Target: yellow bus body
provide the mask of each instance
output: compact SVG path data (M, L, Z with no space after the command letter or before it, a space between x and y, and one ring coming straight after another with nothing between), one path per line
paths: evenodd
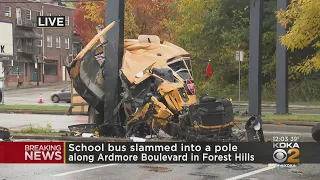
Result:
M73 83L71 83L71 101L69 115L88 115L88 109L89 105L88 104L76 91L73 86Z

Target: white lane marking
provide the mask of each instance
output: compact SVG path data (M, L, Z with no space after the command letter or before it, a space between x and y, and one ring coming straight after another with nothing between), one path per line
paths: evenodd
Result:
M289 135L293 135L304 136L311 137L311 133L301 132L303 133L289 132L285 132L271 131L266 131L263 133L268 134L274 134Z
M227 180L236 180L246 177L260 173L266 171L276 168L276 165L274 164L269 164L268 166L261 169L256 170L251 172L240 175L230 178L226 179Z
M98 166L87 168L81 169L73 171L71 171L67 172L54 175L52 176L58 177L67 175L81 172L95 169L106 167L110 166L119 165L117 164L107 164L105 165Z
M266 131L263 133L272 134L291 134L300 135L303 133L289 132L285 132L271 131Z

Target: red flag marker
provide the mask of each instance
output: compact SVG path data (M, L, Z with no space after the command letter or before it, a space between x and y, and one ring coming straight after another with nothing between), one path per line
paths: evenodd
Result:
M209 62L207 66L206 71L208 78L210 78L212 73L212 68L210 62Z

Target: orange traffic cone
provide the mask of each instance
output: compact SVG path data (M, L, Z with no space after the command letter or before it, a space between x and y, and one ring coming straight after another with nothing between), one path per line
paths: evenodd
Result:
M39 102L37 103L43 103L43 101L42 94L40 94L39 98Z

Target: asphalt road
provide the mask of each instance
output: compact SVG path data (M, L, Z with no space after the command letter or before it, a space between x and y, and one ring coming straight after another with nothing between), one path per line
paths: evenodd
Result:
M39 105L38 103L39 99L39 95L42 94L43 99L44 103L41 105L53 105L66 106L70 106L70 104L65 102L53 103L51 100L51 94L58 90L63 88L66 87L66 83L61 83L63 84L59 84L52 86L35 88L21 89L16 89L4 92L4 100L5 104L20 104ZM289 107L289 112L291 113L308 114L319 114L320 112L320 107L313 108L309 108L304 106L300 106L298 107ZM266 107L262 106L262 112L275 113L277 108L273 107ZM244 112L248 110L248 106L241 106L240 108L240 112ZM236 101L233 101L234 107L234 111L238 111L239 110L238 105Z
M123 180L127 179L134 180L147 180L151 179L156 180L227 180L235 180L239 179L246 180L298 180L302 179L307 180L318 180L320 175L319 171L320 165L305 164L298 167L289 169L281 168L275 168L269 165L253 164L247 164L233 168L226 168L227 164L145 164L123 164L87 165L83 164L71 165L48 165L23 164L15 165L8 164L4 165L0 165L0 178L4 180L23 180L27 179L40 180L89 180Z
M77 116L55 115L48 115L26 114L6 114L0 113L0 125L8 128L12 130L19 130L28 126L31 124L34 126L39 126L44 127L50 123L55 131L68 130L68 126L76 124L86 124L88 117L86 116ZM309 141L313 141L311 134L311 128L313 127L300 126L276 125L265 124L263 126L265 135L271 137L274 135L296 135L301 136L302 140ZM242 125L238 126L242 129L245 127Z
M138 180L147 180L151 179L156 180L229 180L236 180L240 179L245 180L298 180L302 179L307 180L318 180L320 175L320 164L303 164L294 168L279 168L272 164L245 164L241 165L221 164L93 164L59 164L55 165L51 164L42 165L32 164L0 164L0 179L7 180L23 180L27 179L40 180L89 180L121 180L125 179Z
M66 106L70 106L70 104L65 102L55 103L52 102L51 98L51 94L58 90L63 89L61 88L67 87L65 83L61 84L60 84L52 86L35 88L20 89L16 89L7 91L4 92L4 103L9 105L18 104L35 105L39 105L38 103L40 94L42 95L44 103L41 105L55 105Z
M64 130L68 130L68 126L70 125L77 124L84 124L88 122L87 119L89 118L86 116L77 116L55 115L48 115L26 114L10 114L0 113L0 126L3 126L13 130L18 130L26 127L30 125L31 124L34 126L40 126L44 127L48 124L50 123L51 124L53 129L57 131Z
M235 180L239 179L250 180L267 180L271 179L278 180L296 180L300 179L311 180L318 180L320 175L320 165L308 164L303 164L296 168L277 168L271 165L257 164L251 164L239 165L232 168L227 167L228 164L129 164L107 164L103 165L97 164L65 164L55 165L49 164L45 165L29 164L0 164L0 179L5 180L23 180L27 179L40 180L56 179L63 180L90 180L121 180L125 179L138 180L150 179L159 180L182 180L186 179L195 180L218 180L222 179ZM52 124L54 129L59 130L67 129L67 126L77 123L86 123L86 116L64 116L42 115L3 114L0 114L0 125L13 129L19 129L30 123L44 125L48 122ZM273 136L300 136L299 141L313 141L310 132L312 127L305 127L278 125L263 125L264 131L267 140L271 140ZM29 140L20 140L24 142Z

